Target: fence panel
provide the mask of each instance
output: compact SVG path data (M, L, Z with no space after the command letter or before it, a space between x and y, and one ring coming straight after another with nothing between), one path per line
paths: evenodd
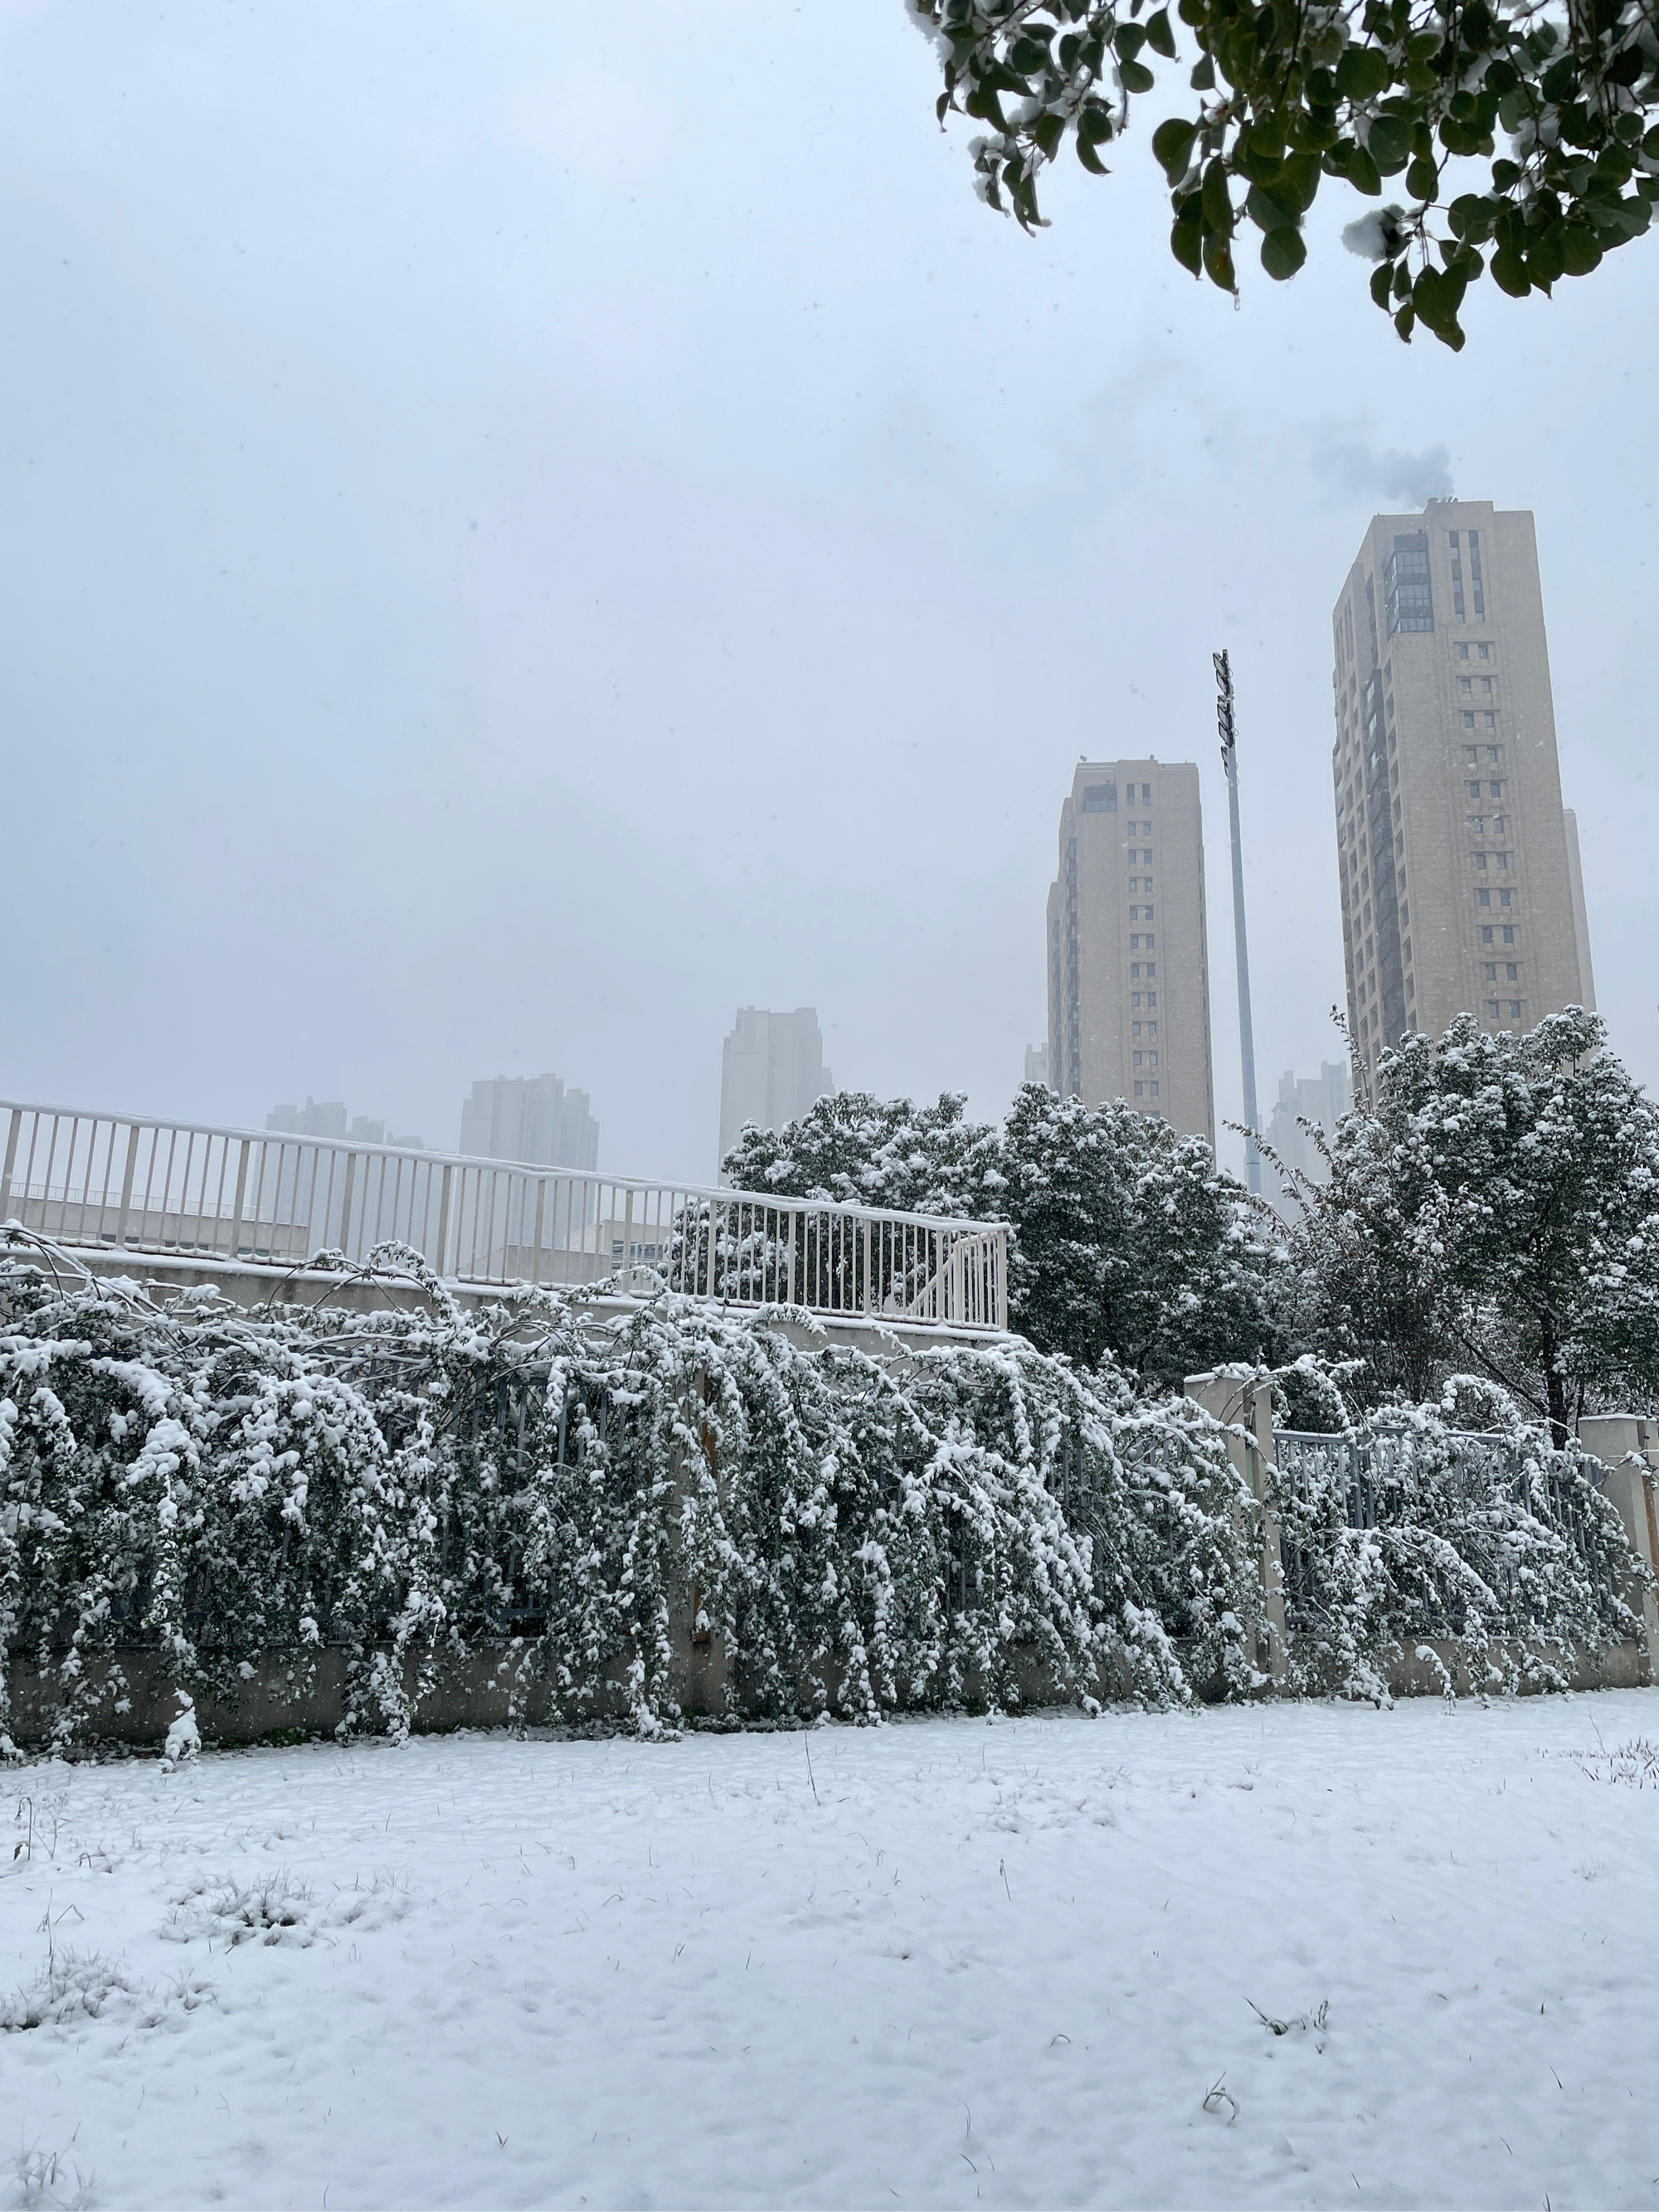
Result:
M520 1163L489 1161L331 1139L228 1130L1 1101L0 1217L59 1243L147 1254L295 1267L325 1251L360 1266L377 1246L394 1240L422 1254L441 1276L473 1285L608 1285L631 1296L671 1290L726 1304L796 1307L819 1314L994 1332L1007 1328L1007 1231L1005 1224L954 1221L858 1206L644 1181Z

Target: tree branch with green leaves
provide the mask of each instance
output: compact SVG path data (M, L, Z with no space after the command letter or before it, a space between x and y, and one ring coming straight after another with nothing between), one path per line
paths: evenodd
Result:
M1151 146L1170 183L1172 252L1183 268L1237 295L1236 250L1254 228L1267 276L1287 280L1305 261L1304 220L1325 178L1337 179L1378 204L1346 228L1345 242L1375 262L1370 294L1407 342L1419 324L1455 350L1465 342L1458 316L1469 285L1485 275L1516 299L1596 269L1607 252L1647 230L1659 184L1659 0L1179 0L1176 13L1197 52L1188 81L1197 107L1159 122ZM1106 150L1128 130L1132 101L1155 91L1158 64L1182 61L1182 40L1167 4L1146 13L1146 0L905 0L939 51L944 83L937 113L961 112L985 125L969 146L980 196L1030 230L1042 225L1038 184L1069 143L1085 170L1107 174ZM1399 176L1405 200L1385 198L1387 182Z

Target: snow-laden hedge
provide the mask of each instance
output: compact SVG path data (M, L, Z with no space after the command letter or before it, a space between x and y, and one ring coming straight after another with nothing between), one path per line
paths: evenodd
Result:
M417 1293L370 1314L288 1306L247 1313L204 1291L155 1303L128 1285L94 1281L60 1254L0 1264L0 1655L57 1685L58 1740L90 1733L126 1690L116 1654L147 1650L190 1695L234 1699L241 1680L291 1671L299 1691L325 1647L347 1656L348 1727L405 1733L446 1665L486 1648L573 1720L623 1697L639 1730L673 1725L692 1608L731 1658L733 1708L784 1716L831 1711L850 1717L978 1699L1010 1706L1032 1686L1170 1703L1263 1687L1260 1510L1227 1456L1224 1431L1186 1399L1138 1400L1113 1369L1085 1376L1015 1340L890 1360L791 1339L777 1313L735 1315L668 1297L618 1319L582 1296L530 1291L468 1312L407 1252L380 1255L388 1292ZM1455 1408L1402 1414L1378 1527L1351 1528L1337 1459L1278 1480L1269 1492L1295 1571L1291 1678L1297 1686L1379 1692L1393 1655L1425 1635L1452 1635L1483 1680L1510 1636L1563 1650L1627 1635L1630 1556L1613 1509L1534 1431L1515 1429L1524 1480L1459 1444ZM1306 1361L1285 1381L1344 1428L1339 1378Z
M1385 1696L1390 1662L1413 1651L1450 1686L1453 1671L1425 1639L1449 1645L1477 1688L1566 1687L1577 1655L1640 1635L1642 1624L1631 1602L1644 1577L1616 1507L1601 1492L1594 1463L1575 1449L1553 1449L1547 1431L1525 1420L1507 1393L1479 1376L1452 1376L1438 1404L1395 1407L1360 1419L1346 1395L1360 1363L1322 1364L1306 1357L1275 1376L1277 1408L1291 1426L1322 1432L1309 1443L1281 1442L1267 1492L1285 1566L1291 1681L1297 1689Z
M674 1720L670 1609L693 1603L729 1650L745 1710L856 1717L975 1697L1010 1705L1035 1672L1073 1692L1171 1699L1249 1686L1259 1621L1251 1506L1214 1425L1182 1401L1149 1411L1115 1381L1086 1380L1017 1341L884 1363L846 1349L800 1348L766 1315L736 1317L666 1297L619 1322L567 1294L528 1292L473 1312L461 1310L409 1254L385 1253L383 1265L417 1278L423 1303L366 1314L289 1307L248 1314L204 1291L154 1303L128 1285L91 1280L62 1256L0 1273L0 1654L35 1668L61 1685L60 1738L89 1729L125 1686L94 1656L158 1649L180 1688L226 1698L273 1652L304 1660L330 1644L349 1654L350 1726L405 1731L444 1658L505 1641L572 1718L620 1677L635 1724L647 1733Z

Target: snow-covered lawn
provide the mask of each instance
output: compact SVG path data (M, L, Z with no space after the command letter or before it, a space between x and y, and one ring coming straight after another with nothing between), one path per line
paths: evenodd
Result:
M7 1869L0 1878L0 2016L48 2013L48 1917L59 2016L0 2036L0 2202L86 2201L100 2206L756 2205L1616 2205L1659 2203L1659 1789L1602 1754L1659 1734L1659 1692L1491 1705L1304 1706L903 1724L642 1744L473 1738L211 1754L188 1766L27 1767L4 1777Z

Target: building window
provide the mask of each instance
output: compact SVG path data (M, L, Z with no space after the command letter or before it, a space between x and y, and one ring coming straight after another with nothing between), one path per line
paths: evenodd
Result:
M1495 729L1495 714L1489 710L1483 710L1482 716L1482 726L1487 729Z
M1474 711L1463 711L1462 717L1462 726L1466 729L1472 729L1475 726Z
M1488 1018L1494 1020L1498 1018L1499 1012L1499 1001L1495 999L1489 999L1486 1003L1486 1011Z
M1149 905L1145 909L1144 918L1150 921L1154 918L1152 907Z
M1495 744L1489 744L1486 749L1486 757L1488 762L1495 763L1500 758L1500 748Z
M1474 856L1478 871L1485 872L1487 868L1488 863L1488 855L1483 851L1478 852Z
M1143 1066L1143 1052L1135 1050L1133 1054L1133 1066L1137 1068ZM1492 980L1496 980L1496 971L1494 967L1492 972Z
M1491 894L1489 890L1484 888L1478 890L1477 896L1478 904L1482 908L1489 907L1491 903Z
M1509 867L1510 855L1507 852L1500 852L1496 855L1499 872L1507 872Z
M1489 677L1484 677L1480 679L1482 693L1490 696L1493 691L1493 680Z
M1498 967L1496 962L1485 963L1485 979L1489 982L1495 982L1498 979Z
M1146 1025L1146 1032L1149 1036L1157 1037L1158 1031L1157 1021L1150 1021Z
M1519 1019L1522 1011L1522 1002L1517 999L1511 999L1507 1001L1510 1018Z
M1133 1094L1138 1098L1145 1096L1144 1085L1141 1081L1136 1081L1133 1085ZM1493 1001L1492 1009L1495 1015L1497 1002Z
M1413 975L1408 972L1406 978L1406 994L1408 1000L1414 996L1414 983Z
M1147 933L1146 939L1147 949L1155 949L1155 933Z
M1504 924L1502 927L1502 940L1506 945L1515 942L1515 933L1513 926Z
M1493 826L1493 833L1501 836L1506 834L1506 817L1501 813L1492 817Z
M1468 798L1477 801L1481 796L1481 786L1479 780L1470 780L1468 785Z
M1468 696L1472 693L1473 681L1469 677L1460 678L1460 690L1462 695ZM1468 648L1460 648L1466 653Z
M1469 656L1469 648L1467 643L1459 643L1457 647L1457 657L1462 660L1467 660Z
M1157 1050L1150 1050L1146 1057L1146 1064L1150 1066L1157 1066L1158 1063L1158 1054Z
M1137 933L1132 933L1129 939L1131 950L1138 951L1140 947L1140 936ZM1139 970L1135 969L1132 972L1138 974Z
M1156 962L1146 962L1146 971L1148 980L1155 978L1156 973Z
M1506 967L1506 980L1512 981L1518 981L1518 964L1515 963L1507 963Z
M1479 532L1470 529L1468 537L1474 616L1477 621L1485 621L1485 610ZM1486 658L1486 647L1481 646L1480 658Z
M1142 1004L1142 994L1137 992L1132 994L1132 1007L1139 1008Z
M1157 993L1150 990L1146 995L1146 1005L1149 1009L1156 1007L1158 1003Z
M1511 902L1511 895L1510 890L1506 888L1499 890L1499 902L1500 907L1509 907Z
M1458 532L1451 532L1449 536L1455 614L1460 623L1465 620L1465 606L1463 577ZM1467 647L1459 650L1466 653Z
M1493 939L1493 929L1492 925L1483 925L1480 929L1480 937L1482 944L1491 944Z
M1142 1033L1142 1024L1135 1021L1132 1025L1132 1035L1135 1037L1139 1037Z
M1490 796L1496 800L1503 797L1503 783L1499 781L1491 780L1489 783Z
M1087 812L1117 811L1117 787L1115 781L1101 784L1085 785L1082 811Z
M1488 660L1491 656L1491 648L1486 643L1480 643L1478 647L1478 658L1483 661Z
M1130 972L1132 979L1139 980L1141 974L1141 965L1139 962L1131 963Z
M1158 1080L1153 1080L1150 1085L1150 1092L1152 1097L1156 1097L1159 1096L1160 1091L1160 1085ZM1516 1009L1518 1012L1518 1004Z
M1393 550L1385 565L1384 580L1387 626L1390 637L1397 632L1431 632L1434 627L1426 532L1395 536Z

